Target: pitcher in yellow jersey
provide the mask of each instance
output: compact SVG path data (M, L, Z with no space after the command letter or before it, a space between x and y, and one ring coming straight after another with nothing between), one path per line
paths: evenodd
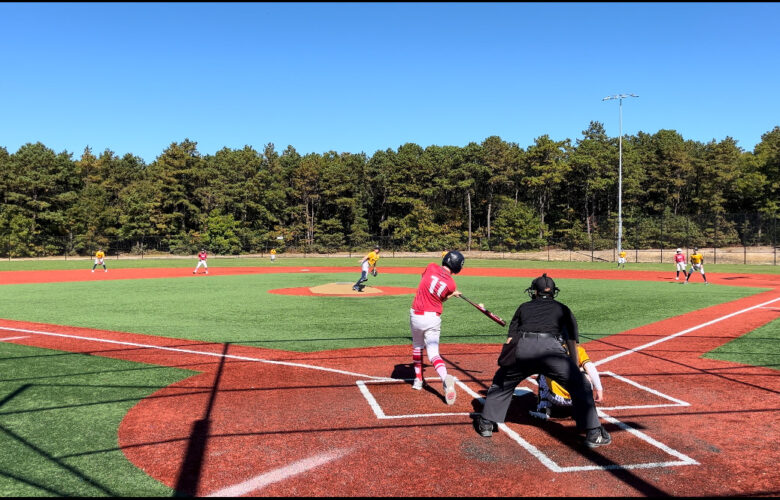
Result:
M703 265L704 256L700 253L698 248L694 247L693 252L689 258L691 266L686 279L683 284L687 284L693 272L696 271L700 272L704 280L705 284L709 284L706 277Z
M374 246L372 251L367 254L360 262L361 268L361 276L352 288L355 291L362 292L365 287L365 282L369 279L367 278L369 271L376 276L376 264L379 258L380 248L379 246Z
M96 253L92 271L94 274L95 269L98 265L102 265L103 269L104 267L104 272L107 272L107 268L104 262L105 253L100 248Z

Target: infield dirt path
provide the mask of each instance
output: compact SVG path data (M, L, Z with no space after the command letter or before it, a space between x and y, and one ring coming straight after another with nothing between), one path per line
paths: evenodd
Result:
M165 388L138 403L126 416L119 429L119 444L126 456L146 473L183 494L237 496L701 496L780 494L779 441L780 381L778 371L701 358L701 354L780 317L780 278L773 275L712 275L713 283L773 288L769 291L587 343L589 354L599 366L608 399L601 407L604 424L614 437L612 445L591 451L583 447L570 419L555 419L541 426L526 415L535 400L529 393L515 398L504 426L488 440L474 433L470 413L477 412L496 367L497 345L443 345L442 352L451 372L459 379L458 399L453 407L443 403L436 379L423 392L412 391L406 379L411 378L409 346L298 353L43 324L0 320L5 331L25 332L29 336L14 343L190 369L202 372ZM45 272L45 281L153 278L192 275L187 269L112 269L109 273ZM555 278L612 279L670 279L672 273L617 271L595 272L555 270ZM352 272L353 268L221 268L210 275L266 272ZM540 270L464 269L463 274L535 277ZM0 273L0 283L24 282L22 272ZM419 269L383 268L384 272L420 273ZM436 373L428 366L426 376Z

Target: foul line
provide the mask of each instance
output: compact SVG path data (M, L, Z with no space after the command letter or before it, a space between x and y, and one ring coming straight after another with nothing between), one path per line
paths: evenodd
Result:
M143 348L164 350L181 353L194 354L239 360L257 362L280 365L324 371L357 377L375 380L393 380L386 377L379 377L353 372L298 363L271 360L218 353L214 353L185 349L129 342L73 335L6 327L0 327L1 330L67 338L99 342Z
M325 464L348 454L350 450L338 450L338 449L309 457L292 463L286 466L275 469L257 476L241 483L216 491L206 496L208 497L238 497L263 488L269 485L289 478Z
M775 302L780 301L780 297L746 308L726 315L668 336L634 348L613 355L593 363L597 366L619 358L645 349L680 336L730 318L749 311L766 306Z
M0 338L0 341L4 341L17 340L21 339L28 338L28 336L18 336L16 337L12 337Z

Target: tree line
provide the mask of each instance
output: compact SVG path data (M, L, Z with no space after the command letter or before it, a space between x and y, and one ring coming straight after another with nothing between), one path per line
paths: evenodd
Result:
M220 254L258 253L296 243L318 252L358 247L389 240L406 251L428 251L450 248L510 251L538 248L551 242L563 247L614 247L618 206L618 138L608 136L602 123L592 121L576 142L541 136L525 148L496 136L463 147L407 144L372 154L335 152L301 154L291 145L279 153L270 142L260 152L249 146L202 155L192 140L171 143L151 164L130 153L120 156L108 149L97 155L87 146L77 160L67 151L58 153L40 143L26 143L13 154L0 146L0 248L9 257L90 254L97 248L143 250L153 243L175 253L192 253L203 247ZM622 212L627 221L654 226L646 229L662 245L676 246L671 233L684 227L705 239L713 222L723 238L739 238L740 227L729 214L759 214L773 221L777 217L780 180L780 127L773 127L749 153L730 137L706 143L684 139L675 129L622 137Z

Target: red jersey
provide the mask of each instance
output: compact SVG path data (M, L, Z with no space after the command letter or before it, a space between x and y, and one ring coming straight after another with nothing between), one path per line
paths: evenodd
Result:
M200 252L198 255L199 260L201 260L205 261L207 258L207 253L205 252Z
M456 289L456 285L454 280L449 272L439 265L435 263L430 263L424 271L414 299L411 307L416 311L442 313L442 302L452 294Z
M675 264L676 263L685 263L686 261L685 255L682 253L676 253L674 257Z

